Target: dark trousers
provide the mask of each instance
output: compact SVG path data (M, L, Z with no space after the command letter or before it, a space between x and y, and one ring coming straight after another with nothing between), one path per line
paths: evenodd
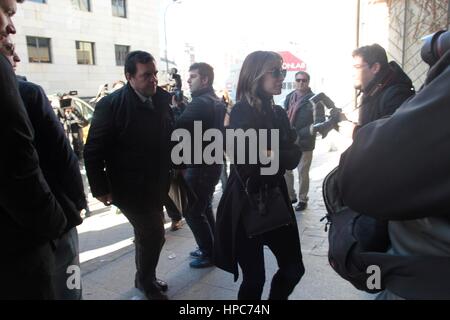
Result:
M197 168L188 168L185 173L185 179L188 186L195 194L198 197L191 207L190 205L184 214L186 221L191 229L198 246L205 256L212 256L215 225L215 220L212 207L212 200L215 189L220 177L222 169L222 165L210 165L212 166Z
M75 277L81 276L80 270L78 233L76 227L74 227L64 234L57 242L55 253L55 268L53 276L52 276L55 288L55 299L60 300L80 300L82 297L82 292L81 279L76 279Z
M180 221L182 218L182 214L175 210L171 210L171 209L166 207L166 210L167 214L172 221Z
M224 191L228 180L227 164L227 160L225 156L223 160L224 162L224 163L222 167L222 171L221 174L220 179L222 187L222 191Z
M269 297L270 300L286 300L300 280L305 271L303 263L299 238L296 226L289 226L280 228L266 233L261 236L253 238L248 238L241 223L237 231L237 260L242 270L243 278L238 295L238 300L260 300L265 282L264 245L267 245L276 257L279 269L273 277Z
M127 218L133 227L135 238L135 261L136 265L135 286L145 291L146 292L156 290L154 282L156 278L156 268L158 263L161 250L165 241L164 218L163 211L155 211L153 210L137 212L121 209L123 213Z
M55 295L52 275L54 268L54 258L53 249L49 242L26 252L22 252L14 254L3 254L0 266L0 300L50 300L55 299Z

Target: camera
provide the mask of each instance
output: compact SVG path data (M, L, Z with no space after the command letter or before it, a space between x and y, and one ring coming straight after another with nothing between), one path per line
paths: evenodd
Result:
M183 91L181 90L176 90L174 93L175 101L179 103L182 102L183 102L184 98Z
M313 107L313 123L311 131L313 133L317 132L321 134L324 139L332 129L339 131L338 123L342 121L347 120L346 116L342 113L342 109L336 107L333 101L325 94L322 92L315 95L309 99ZM325 108L330 110L328 120L325 112Z
M435 33L424 37L423 39L425 43L424 44L421 50L421 54L422 60L428 64L431 68L450 48L450 31L445 30L441 30Z
M313 96L309 100L313 106L313 112L314 124L322 123L326 120L325 108L330 110L330 117L334 119L338 122L342 121L342 110L336 107L333 101L325 94L322 92Z

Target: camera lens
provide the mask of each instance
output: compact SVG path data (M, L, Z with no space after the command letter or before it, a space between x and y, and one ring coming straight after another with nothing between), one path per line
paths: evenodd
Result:
M445 30L441 30L433 34L423 37L424 44L421 50L421 56L424 62L426 62L430 67L434 65L450 48L450 32Z

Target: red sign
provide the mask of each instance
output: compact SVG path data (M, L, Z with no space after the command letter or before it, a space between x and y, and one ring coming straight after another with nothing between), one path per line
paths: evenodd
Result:
M289 71L306 71L306 63L302 61L302 60L295 56L291 53L287 51L282 51L284 52L277 52L282 56L283 60L283 68L288 70Z

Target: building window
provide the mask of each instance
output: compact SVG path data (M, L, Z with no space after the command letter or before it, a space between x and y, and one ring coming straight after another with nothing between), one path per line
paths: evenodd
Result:
M82 11L90 12L91 11L90 0L72 0L72 5L76 8Z
M28 36L26 37L29 60L30 63L51 63L51 55L50 38L45 38Z
M126 1L124 0L112 0L112 10L113 16L119 17L126 18Z
M124 66L125 64L125 60L127 55L130 51L130 46L120 45L115 45L115 49L116 63L117 66Z
M28 1L39 3L46 3L46 0L30 0Z
M94 43L90 42L88 42L76 41L77 61L78 64L87 65L94 65L95 63L94 50Z

